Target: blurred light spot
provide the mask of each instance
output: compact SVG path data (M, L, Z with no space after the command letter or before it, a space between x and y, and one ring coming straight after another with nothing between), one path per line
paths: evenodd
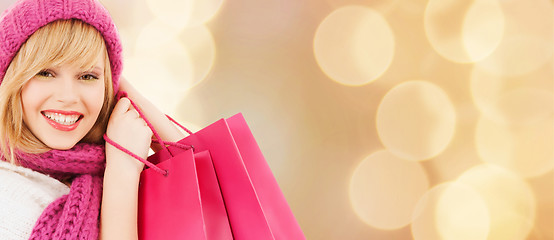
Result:
M525 74L538 68L545 64L552 56L554 52L554 38L553 5L551 1L547 0L535 0L517 1L513 0L507 1L500 1L505 17L505 29L504 36L498 47L493 54L477 64L490 72L499 75L509 76Z
M505 119L510 119L510 122L525 123L534 123L538 120L542 120L545 118L554 114L554 94L550 91L540 89L528 88L520 88L508 92L502 96L497 102L496 106L500 112L501 112L505 115Z
M153 20L148 24L143 27L139 35L136 40L135 49L135 54L142 54L145 52L155 52L159 48L165 46L169 41L174 41L182 30L182 29L174 27L163 22L159 20Z
M464 20L462 32L463 45L469 56L472 61L480 60L490 55L493 50L498 46L503 34L504 24L504 19L501 7L497 0L476 0L470 7Z
M185 46L178 40L178 31L158 21L154 21L146 26L137 39L135 51L135 57L142 58L147 58L163 65L172 74L172 78L162 80L157 78L157 81L167 81L167 85L151 80L152 84L165 88L186 90L192 87L197 79L193 79L194 71L191 57Z
M524 240L530 232L535 220L535 200L531 189L521 178L512 173L494 165L487 164L483 164L470 169L459 177L458 182L466 184L470 186L482 196L486 203L489 210L491 223L488 240Z
M504 27L504 20L502 10L497 0L476 0L472 1L458 0L430 0L426 8L424 19L424 25L426 34L433 48L442 56L452 61L463 63L478 61L490 55L498 45L502 37Z
M476 105L483 114L499 123L524 125L533 123L554 114L554 94L552 90L554 86L552 81L553 75L552 67L545 67L529 74L509 77L491 74L478 67L474 67L471 76L471 91L473 100Z
M424 11L425 11L426 5L428 2L428 0L412 0L408 1L402 1L401 4L398 4L398 9L402 10L404 12L411 14L423 15Z
M482 197L470 188L459 184L453 184L442 193L438 201L436 209L436 224L439 232L443 239L455 240L478 239L486 239L490 228L490 218L488 210Z
M204 80L212 68L215 60L216 51L214 39L209 29L202 25L203 26L191 27L186 29L180 33L180 41L187 50L192 60L193 69L194 69L192 78L189 87L193 87L200 83L203 79Z
M177 1L173 0L147 0L148 5L152 11L154 15L165 23L179 29L189 26L197 26L205 22L213 17L221 6L223 1L221 0L181 0Z
M397 7L399 0L374 0L370 1L364 0L326 0L328 4L335 8L344 7L342 6L349 5L364 5L369 7L379 12L384 14L389 12L395 8Z
M142 26L150 22L153 16L150 11L146 5L146 0L99 0L103 4L109 12L119 31L123 29L130 30L138 26ZM123 45L124 48L128 46Z
M314 39L314 51L315 57L320 67L330 78L338 82L346 85L355 86L366 84L375 80L383 74L389 66L393 58L394 52L394 35L387 22L379 13L369 8L360 6L348 6L339 9L330 14L322 21L317 30Z
M486 240L490 227L490 218L487 206L483 199L478 193L468 186L455 182L447 182L434 187L426 193L417 204L416 208L413 213L413 221L411 227L412 234L415 240L465 240L469 239L476 240Z
M194 27L183 30L179 30L163 23L160 21L153 21L145 27L137 39L135 50L135 57L146 58L163 63L173 77L164 81L169 81L170 85L156 85L158 86L175 90L184 91L193 87L205 79L213 65L215 57L215 44L212 36L208 29L204 26Z
M357 215L367 224L380 229L395 229L403 227L407 225L411 222L411 214L419 198L427 191L429 184L426 173L419 163L405 161L396 157L383 149L369 156L358 165L353 174L350 183L350 201Z
M136 57L126 59L125 67L123 73L123 74L139 92L152 102L156 106L160 108L165 113L174 116L178 102L186 92L186 89L178 88L181 86L178 82L179 77L172 73L168 66L163 63L163 59L157 58Z
M478 66L493 74L508 76L514 76L522 75L535 70L545 64L548 60L552 58L552 53L553 49L552 45L553 39L544 39L528 35L522 35L518 36L505 36L497 50L489 57L478 63Z
M381 141L389 151L395 155L404 159L415 161L425 160L433 157L441 153L448 145L453 137L455 129L456 114L452 103L447 95L442 89L431 83L423 81L410 81L398 85L389 91L382 100L377 111L377 131Z
M500 124L483 116L478 122L475 135L476 139L476 145L479 155L483 161L501 166L514 172L523 177L532 177L541 175L553 169L554 167L554 153L553 149L554 143L554 120L551 116L533 124L520 126Z
M178 30L159 21L153 21L144 28L136 40L135 49L133 56L126 59L126 63L123 74L142 94L160 108L163 112L173 115L178 102L183 94L192 86L191 80L193 75L193 70L192 61L186 49L177 39Z
M456 136L450 144L450 148L442 153L426 162L426 167L434 170L430 173L433 174L433 179L437 182L451 181L455 179L468 169L474 166L482 163L482 161L477 154L475 143L474 131L467 131L466 128L462 128L456 131ZM457 110L459 110L458 115L459 116L463 116L464 107L458 107ZM458 116L457 125L463 125L462 120ZM472 118L472 123L476 121ZM469 125L467 129L472 129Z
M125 64L125 59L126 59L133 56L134 55L133 53L129 51L129 47L131 47L134 45L135 39L131 37L131 33L128 31L124 29L118 29L119 35L120 35L120 39L122 43L122 46L124 46L124 51L122 51L124 62Z

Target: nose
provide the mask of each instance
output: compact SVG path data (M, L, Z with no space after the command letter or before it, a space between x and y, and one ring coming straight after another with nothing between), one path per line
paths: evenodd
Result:
M75 81L70 77L59 77L57 82L58 84L55 97L58 102L61 102L65 104L69 104L76 103L78 100L78 95L76 85L76 81Z

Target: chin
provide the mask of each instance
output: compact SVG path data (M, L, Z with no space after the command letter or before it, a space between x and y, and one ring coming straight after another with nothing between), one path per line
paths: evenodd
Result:
M58 142L56 143L46 143L47 146L52 149L57 150L68 150L74 147L76 143L62 143Z

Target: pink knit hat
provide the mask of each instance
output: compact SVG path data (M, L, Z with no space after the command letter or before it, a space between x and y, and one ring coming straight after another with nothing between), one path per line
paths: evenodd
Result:
M3 12L0 18L0 85L3 80L4 76L9 65L21 46L35 31L53 21L64 19L78 19L96 28L102 35L106 43L108 55L110 60L114 90L114 93L117 92L119 80L122 69L122 47L116 27L107 10L96 0L18 0L15 4Z

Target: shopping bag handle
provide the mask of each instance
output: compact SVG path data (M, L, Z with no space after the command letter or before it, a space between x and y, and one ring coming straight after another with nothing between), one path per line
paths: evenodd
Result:
M185 127L180 124L168 115L166 115L167 118L182 129L190 135L194 134L191 132L193 131L191 131Z
M148 126L152 131L155 137L152 141L158 143L167 151L173 156L167 145L178 147L186 150L195 148L191 145L187 145L174 142L169 142L163 141L151 123L146 117L137 105L130 99L129 100L132 105L139 114L140 117L145 121ZM106 133L103 136L104 140L118 149L126 153L136 159L140 161L157 172L167 177L168 171L160 168L143 158L133 153L115 142L108 137ZM165 116L171 121L176 124L189 134L192 134L192 132L183 126L167 115ZM122 97L127 97L127 93L123 91L119 91L115 98L118 100Z

